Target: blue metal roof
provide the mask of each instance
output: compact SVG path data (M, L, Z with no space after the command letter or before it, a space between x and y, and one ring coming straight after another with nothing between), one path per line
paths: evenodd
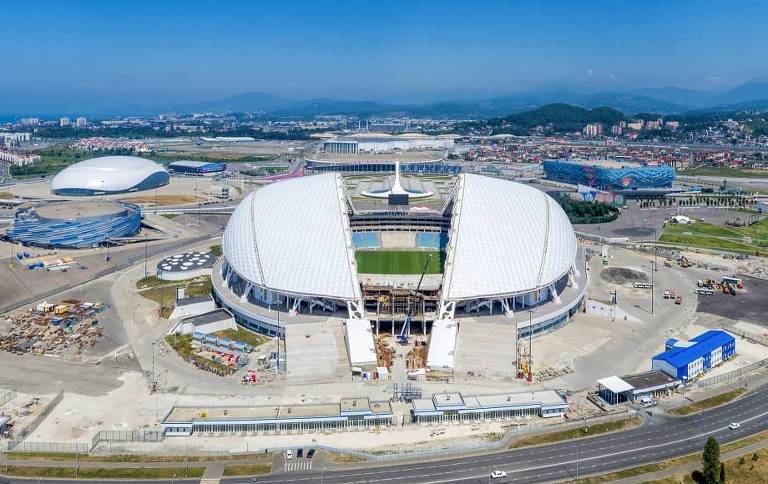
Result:
M675 347L668 350L653 357L653 360L660 360L665 361L675 367L680 367L688 365L691 362L710 353L717 348L734 341L734 337L725 331L719 330L709 330L689 340L696 343L688 347Z

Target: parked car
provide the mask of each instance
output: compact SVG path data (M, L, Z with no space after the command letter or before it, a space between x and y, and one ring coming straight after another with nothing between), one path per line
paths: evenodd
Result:
M293 454L292 450L287 450L285 453L285 458L286 460L290 460L293 458Z
M302 458L303 456L303 448L299 448L297 451L297 458Z
M306 457L309 459L312 459L315 453L315 449L314 448L310 448L307 453Z

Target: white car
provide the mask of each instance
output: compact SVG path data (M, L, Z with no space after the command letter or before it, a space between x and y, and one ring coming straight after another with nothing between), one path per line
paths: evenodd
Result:
M740 428L740 424L735 422L734 422L730 424L729 427L731 430L735 430Z
M503 471L496 470L491 473L489 477L491 478L489 479L500 479L505 478L507 477L507 473Z
M290 460L293 458L293 454L292 450L287 450L285 453L285 458L286 460Z

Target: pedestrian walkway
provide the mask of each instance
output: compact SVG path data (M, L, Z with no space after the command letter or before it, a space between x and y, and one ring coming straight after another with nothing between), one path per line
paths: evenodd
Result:
M199 484L219 484L224 472L225 467L224 463L220 462L215 462L207 465L201 480Z
M313 460L307 459L298 458L294 460L286 461L284 467L284 471L286 472L307 471L312 469Z

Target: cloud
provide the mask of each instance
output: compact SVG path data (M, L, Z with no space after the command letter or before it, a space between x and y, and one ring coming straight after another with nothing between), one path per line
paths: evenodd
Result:
M587 69L587 71L586 71L589 76L593 76L594 74L593 70L590 68L591 69Z
M609 73L608 76L609 79L612 80L616 80L617 78L618 77L611 73Z

